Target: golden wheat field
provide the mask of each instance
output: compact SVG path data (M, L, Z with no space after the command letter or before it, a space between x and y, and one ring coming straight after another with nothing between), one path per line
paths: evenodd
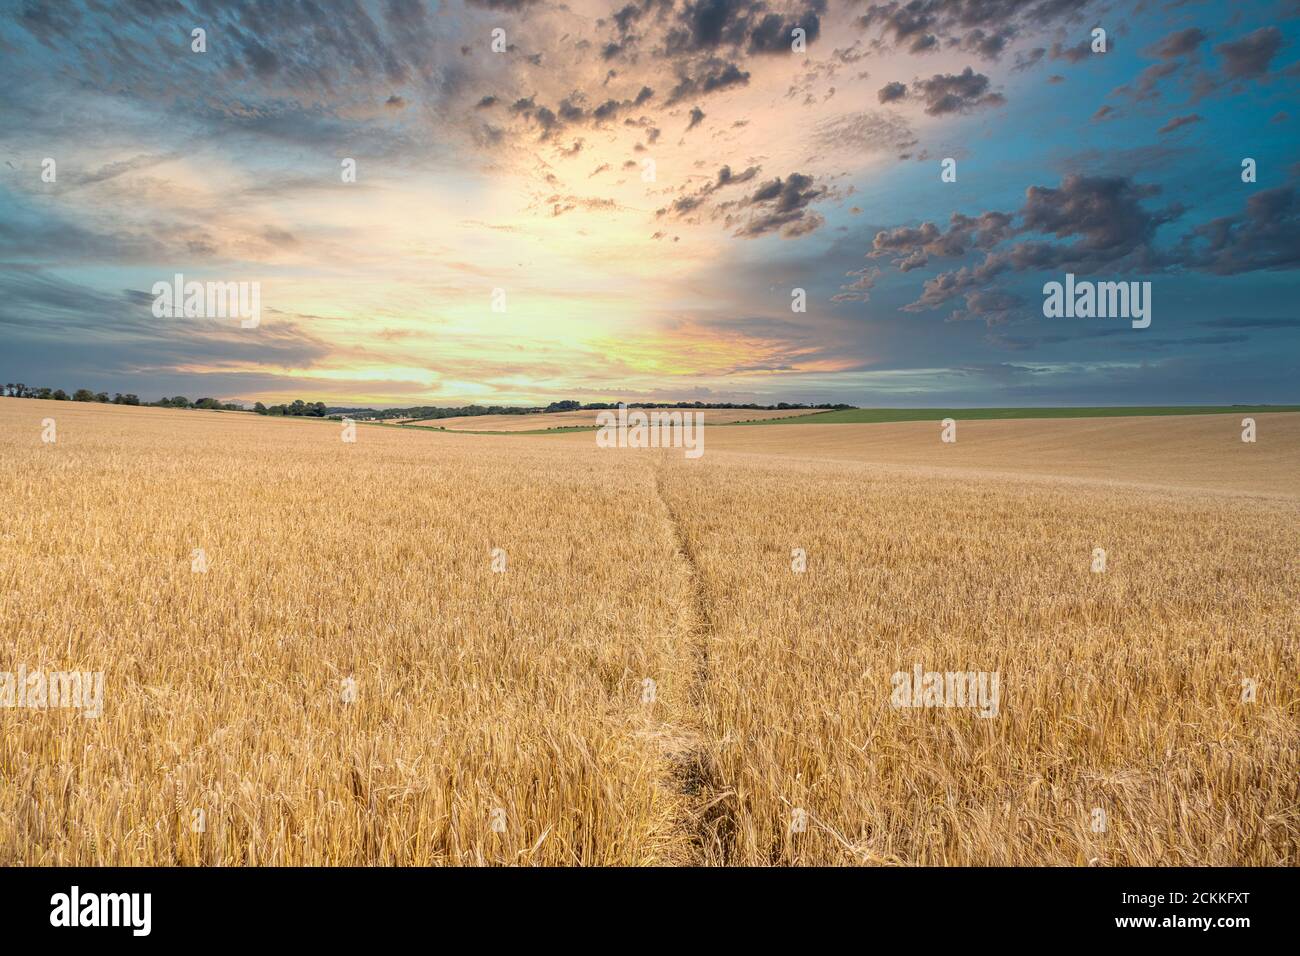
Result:
M592 434L490 437L360 425L349 444L337 422L0 398L0 670L104 672L102 713L0 706L0 864L349 865L1300 864L1300 568L1300 414L1259 415L1259 442L1243 445L1233 416L961 423L957 445L940 445L937 424L713 427L698 461L675 450L596 449ZM894 707L891 678L914 670L996 672L1001 694L995 717L962 707Z

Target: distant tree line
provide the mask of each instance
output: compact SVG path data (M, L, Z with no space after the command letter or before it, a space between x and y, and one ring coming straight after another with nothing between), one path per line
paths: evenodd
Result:
M457 407L418 406L377 410L370 408L329 408L329 413L345 413L356 419L384 419L397 418L431 420L446 418L494 415L524 415L589 410L617 409L620 403L593 402L584 404L574 400L562 400L543 406L526 406L472 405ZM829 403L809 404L781 402L773 405L714 402L625 402L628 408L744 409L749 410L838 410L856 407L843 403Z
M388 419L397 418L426 420L494 415L523 415L588 410L616 409L620 403L593 402L584 404L574 400L555 401L546 406L471 405L456 407L421 406L387 409L330 407L323 402L296 401L268 406L259 401L251 410L257 414L273 416L336 418L342 415L357 419ZM225 403L207 396L190 402L185 396L165 397L153 402L143 402L134 394L96 392L83 388L70 395L62 389L29 387L22 383L3 384L3 396L61 401L93 402L124 405L233 411L249 411L243 404ZM750 410L838 410L856 407L842 403L803 404L782 402L772 405L696 401L692 402L626 402L629 408L743 409Z
M246 411L245 406L234 403L223 403L214 398L206 397L192 402L183 396L165 397L153 402L142 402L138 396L132 393L114 393L111 399L107 392L94 392L85 388L78 389L71 394L60 388L30 387L22 383L5 383L0 390L0 394L7 397L138 406L211 409L234 411Z
M258 414L276 417L280 416L325 418L328 410L324 402L304 402L300 400L296 400L289 404L280 404L267 406L260 402L255 403L253 411Z

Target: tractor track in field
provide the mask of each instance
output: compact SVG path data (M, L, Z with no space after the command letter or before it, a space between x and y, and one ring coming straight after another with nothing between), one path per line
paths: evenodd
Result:
M708 734L704 713L708 705L710 672L710 641L714 626L714 615L695 550L680 514L664 487L668 465L665 458L655 469L655 491L667 515L677 550L689 572L691 619L685 643L693 658L687 695L690 733L678 739L678 746L667 748L666 756L670 764L673 786L683 799L684 815L677 825L690 846L690 865L726 864L735 832L733 815L735 794L722 783L707 744Z

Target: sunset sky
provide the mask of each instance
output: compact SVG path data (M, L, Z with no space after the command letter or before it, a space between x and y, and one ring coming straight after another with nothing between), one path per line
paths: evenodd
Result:
M869 405L1295 402L1300 391L1300 3L836 2L478 0L470 3L164 0L1 3L0 31L0 379L33 385L237 400L320 400L339 405L543 404L556 400L840 401ZM1152 282L1152 327L1134 330L1124 319L1044 319L1042 285L1065 275ZM151 286L178 273L193 281L260 281L263 319L255 330L224 319L154 318ZM956 159L957 182L940 181L942 159ZM807 312L791 311L793 288L807 290ZM1090 50L1096 26L1107 30L1107 52ZM1245 157L1257 161L1257 182L1241 182ZM207 52L192 52L192 29L205 29ZM356 159L356 183L342 182L343 159ZM41 180L45 157L57 161L55 183ZM805 31L807 51L791 50L792 29ZM493 53L493 29L505 30L506 51ZM492 290L505 290L505 312L492 311Z

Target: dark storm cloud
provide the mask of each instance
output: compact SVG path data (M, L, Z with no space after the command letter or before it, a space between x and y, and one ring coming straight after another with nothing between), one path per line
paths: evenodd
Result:
M1093 177L1070 175L1056 188L1033 186L1026 191L1026 201L1019 212L1021 231L1049 234L1059 239L1077 238L1062 264L1070 266L1108 265L1146 249L1153 239L1157 228L1183 214L1182 205L1175 204L1158 211L1148 211L1141 203L1161 193L1158 186L1137 184L1125 177Z
M1005 49L1009 40L1014 34L1008 31L990 32L978 28L971 31L961 38L960 42L949 44L965 52L973 53L987 60L997 60Z
M997 212L986 212L977 217L969 217L956 212L951 216L948 229L944 231L932 222L924 222L917 228L903 227L877 232L869 256L873 258L892 257L892 261L904 272L927 265L930 257L951 258L960 257L972 250L989 250L1013 234L1011 214Z
M991 211L972 217L956 214L945 232L932 223L881 231L874 239L870 258L888 257L903 273L928 265L931 258L960 258L973 251L984 251L983 261L935 276L924 283L919 299L903 308L907 311L926 311L961 295L967 299L959 318L983 317L990 322L1006 321L1010 307L992 308L1006 299L968 294L995 291L991 284L1002 274L1049 270L1089 273L1105 268L1126 272L1135 268L1158 269L1169 263L1153 246L1157 229L1181 216L1183 209L1176 203L1160 210L1148 210L1143 203L1159 194L1159 187L1136 184L1126 177L1095 177L1068 175L1057 188L1035 186L1028 188L1023 206L1014 213ZM1029 234L1073 241L1066 243L1032 239L1004 245L1010 238Z
M992 324L1003 322L1014 312L1007 295L993 286L1001 275L1038 271L1093 273L1103 270L1125 273L1140 269L1150 274L1188 269L1226 276L1261 270L1282 270L1300 267L1300 203L1291 184L1250 195L1242 213L1215 219L1189 229L1173 247L1157 247L1157 230L1178 220L1185 211L1180 203L1150 209L1148 204L1161 193L1158 186L1138 184L1126 176L1088 176L1066 175L1059 187L1030 186L1022 206L1014 213L986 212L977 217L954 215L947 231L930 222L879 231L867 256L888 259L903 273L926 266L932 258L960 258L973 251L985 252L982 260L926 279L918 299L903 308L907 311L926 311L961 295L967 304L953 318L982 317Z
M644 85L634 98L619 100L608 98L590 110L585 106L586 96L580 91L574 91L560 101L554 109L537 103L535 95L517 99L510 107L511 112L532 120L540 130L542 141L551 139L567 129L578 127L599 127L648 102L654 95L654 89ZM648 139L652 143L659 132L645 120L635 120L630 117L624 120L625 125L649 126ZM477 104L480 108L494 104L497 97L485 97Z
M878 100L882 105L904 99L907 95L907 86L901 82L895 81L886 84L885 86L881 87L877 94Z
M810 44L820 36L820 19L816 12L808 11L796 20L788 20L775 13L769 13L752 29L748 50L752 53L782 53L791 52L796 28L803 29L805 42ZM824 9L824 4L820 4L820 9Z
M822 217L809 209L811 204L826 195L826 188L816 186L812 176L792 172L784 181L779 177L758 187L741 205L751 208L751 216L735 231L737 236L751 238L771 233L779 233L786 238L795 238L813 231L823 223Z
M738 237L752 238L775 233L789 240L814 232L824 223L823 217L811 209L811 205L829 194L827 187L817 185L813 176L795 173L760 183L752 192L737 199L719 202L712 196L720 190L749 182L756 178L761 169L753 165L737 175L729 166L723 166L714 179L689 195L680 196L668 206L657 211L657 217L678 218L702 214L708 218L722 217L725 225Z
M1005 99L1001 94L989 91L990 83L987 75L976 73L968 66L959 74L935 74L927 79L915 81L911 90L926 102L925 113L934 116L967 112L983 106L997 106L1005 103Z
M741 184L751 181L761 171L759 166L750 166L739 174L733 173L729 165L720 168L714 183L708 188L711 192L727 186Z
M757 166L751 166L739 173L734 173L729 165L724 165L719 170L715 178L692 194L680 197L667 207L657 210L656 217L678 217L707 208L708 197L720 190L732 186L740 185L752 181L762 170ZM625 166L635 167L635 162L629 161ZM729 203L723 206L734 205Z
M708 60L697 66L695 74L679 74L678 83L670 92L666 105L671 106L687 98L721 91L736 86L748 85L751 73L741 70L737 63L726 63L715 60Z
M1220 275L1231 275L1260 270L1294 269L1300 266L1300 207L1294 186L1287 185L1255 193L1248 198L1244 213L1214 219L1193 229L1183 240L1178 251L1189 266Z
M942 47L954 47L989 60L997 60L1011 41L1023 31L1041 31L1080 21L1085 11L1095 5L1085 0L1043 0L1039 2L1020 0L891 0L868 6L857 22L865 29L878 31L881 39L893 47L917 53Z
M667 32L664 39L664 53L671 57L679 55L727 48L735 52L746 51L757 54L791 52L793 30L797 27L804 29L808 43L816 40L820 32L820 15L825 12L826 0L810 0L799 5L788 16L767 10L765 0L687 0L679 10L674 24Z

